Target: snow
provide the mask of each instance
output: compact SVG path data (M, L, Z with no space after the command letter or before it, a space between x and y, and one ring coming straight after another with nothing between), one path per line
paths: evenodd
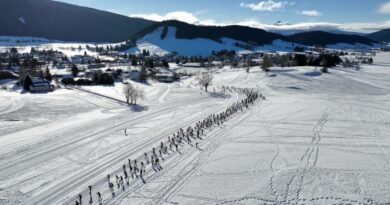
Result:
M337 44L326 45L326 47L330 49L347 50L367 50L377 48L381 48L381 45L379 44L373 44L372 46L358 43L356 44L339 43Z
M197 149L188 145L180 148L182 153L171 154L162 161L163 170L157 173L148 167L145 175L146 185L137 179L132 179L124 192L115 189L116 195L113 199L108 191L106 178L107 174L122 175L121 168L128 158L142 160L141 156L180 128L184 128L211 114L221 111L243 96L234 92L206 94L198 89L194 77L171 84L152 82L146 84L132 83L145 91L146 96L139 106L126 107L121 91L122 83L109 87L87 87L62 89L46 94L23 94L0 90L0 204L74 204L78 194L83 193L83 205L88 203L88 184L93 186L93 204L97 204L96 192L102 192L104 204L339 204L384 204L390 202L390 125L390 53L379 53L375 56L373 65L362 65L360 70L339 68L330 69L328 74L322 74L317 67L294 67L286 68L272 67L268 76L257 67L250 70L224 68L214 73L213 85L210 91L223 85L246 87L257 89L266 96L266 100L256 102L254 106L235 115L223 125L206 132Z
M183 56L209 56L213 51L228 50L234 50L239 54L247 54L255 52L269 52L273 53L280 52L293 52L295 47L299 46L304 47L303 45L298 44L281 40L274 40L272 43L256 47L251 50L247 50L236 46L236 43L246 45L246 43L238 40L227 38L221 38L219 42L208 39L199 38L193 39L180 39L176 38L176 27L168 27L168 31L165 38L161 39L162 34L164 27L160 27L137 41L136 46L126 51L129 53L142 53L143 50L147 50L152 54L161 56L175 52ZM358 44L337 43L339 44L326 45L326 47L330 49L347 50L367 50L382 47L378 43L371 46L357 43Z
M187 56L207 56L211 55L212 51L229 50L233 50L241 52L249 52L244 49L234 46L232 42L238 42L232 39L223 38L221 43L208 39L196 38L198 39L176 39L176 32L177 28L173 27L168 27L168 31L166 37L163 39L161 39L161 35L163 31L163 27L159 27L154 31L148 34L139 40L137 42L137 46L128 50L127 52L132 53L140 53L144 50L148 50L152 54L160 55L164 55L169 53L176 52L180 55Z
M293 52L295 47L297 46L301 46L301 45L281 40L275 40L270 44L256 47L254 50L257 52Z
M19 53L29 53L33 47L36 50L49 50L54 49L52 50L63 52L66 56L70 57L78 55L84 55L84 52L91 56L96 56L99 54L97 53L86 49L86 46L93 48L96 46L102 47L119 45L125 42L117 43L102 43L98 44L94 43L72 42L67 42L56 40L52 40L43 38L29 37L2 36L0 36L0 52L5 52L9 50L14 47L17 48Z

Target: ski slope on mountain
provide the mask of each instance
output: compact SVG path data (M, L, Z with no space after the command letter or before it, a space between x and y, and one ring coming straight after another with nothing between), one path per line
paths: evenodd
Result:
M64 89L48 94L23 94L0 91L0 204L74 204L79 193L83 195L83 204L88 204L88 186L93 185L93 204L97 204L96 191L102 193L104 204L310 204L384 204L390 202L390 141L389 136L390 128L390 53L378 53L374 60L375 64L362 66L360 70L338 68L330 69L330 74L323 74L313 67L272 68L268 76L258 68L252 68L248 74L242 69L223 68L214 73L214 81L209 94L199 91L194 77L171 84L154 83L135 85L145 90L146 96L139 106L129 107L125 105L120 83L113 87L89 87ZM220 93L219 88L223 85L236 86L257 89L266 96L266 100L258 100L255 105L236 114L224 124L206 132L199 144L199 149L187 145L180 148L181 154L177 153L167 156L161 163L163 170L156 172L148 166L145 176L146 185L139 179L132 179L125 190L115 188L115 196L111 198L106 179L107 174L122 175L121 167L129 158L142 160L141 156L181 128L185 128L210 114L220 112L243 96L234 92Z
M187 56L207 56L211 55L212 51L229 50L234 50L240 52L245 50L241 48L237 47L233 45L234 40L230 39L223 39L221 43L208 39L196 38L198 39L178 39L175 37L176 33L176 27L168 27L167 33L165 37L162 37L163 27L159 27L154 31L146 35L142 38L137 41L137 46L127 51L133 53L140 53L144 50L148 50L151 54L162 55L175 52L180 55Z
M211 55L213 51L229 50L233 50L240 54L244 54L256 52L293 52L295 47L299 46L302 47L303 45L291 42L287 42L282 40L275 40L270 44L254 47L249 50L237 46L237 44L242 45L246 45L248 43L228 38L221 38L219 42L209 39L200 38L192 39L180 39L176 38L176 33L177 27L172 27L168 27L166 35L163 35L164 28L160 27L140 39L136 42L136 46L126 51L129 53L141 53L145 50L153 54L161 56L174 53L183 56L207 56ZM326 47L331 49L346 50L352 49L363 50L367 50L371 48L377 48L381 46L376 44L372 46L361 44L356 44L338 43L340 44L326 45Z

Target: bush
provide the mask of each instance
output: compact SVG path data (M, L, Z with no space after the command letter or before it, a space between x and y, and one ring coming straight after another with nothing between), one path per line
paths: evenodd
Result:
M64 84L67 85L75 85L76 83L74 79L72 78L64 78L60 81Z
M8 71L0 71L0 80L5 79L19 79L17 78L19 77L14 74Z

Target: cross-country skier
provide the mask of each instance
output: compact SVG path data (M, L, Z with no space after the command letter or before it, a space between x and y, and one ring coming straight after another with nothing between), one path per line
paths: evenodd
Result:
M122 176L120 176L120 183L122 187L123 192L125 190L124 181Z
M113 198L114 197L115 197L114 185L111 181L109 184L109 188L111 192Z
M129 169L129 173L130 173L132 178L134 178L133 173L133 169L131 164L131 160L129 159L128 158Z
M144 155L146 163L149 164L149 159L147 153L145 151Z
M145 172L145 167L143 162L141 160L141 171Z
M79 199L80 205L82 205L82 196L83 195L79 194Z
M120 189L120 183L118 175L116 175L116 181L118 189Z
M126 166L124 165L123 164L123 169L124 175L126 182L127 185L129 185L129 178L126 170Z
M91 205L93 201L92 196L92 186L88 186L89 188L90 200L89 202Z
M102 205L102 197L100 192L95 193L97 194L98 198L99 205Z
M136 177L138 178L137 172L139 171L138 166L137 160L134 160L134 172Z

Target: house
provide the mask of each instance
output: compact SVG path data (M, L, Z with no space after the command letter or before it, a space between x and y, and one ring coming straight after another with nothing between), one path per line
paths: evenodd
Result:
M89 64L87 68L90 69L97 69L104 68L107 66L104 64L90 64L90 66Z
M54 90L54 86L50 84L50 82L41 78L36 77L32 77L31 82L32 80L32 84L30 86L30 92L49 92Z
M174 73L170 72L163 72L161 73L157 73L155 76L156 79L161 82L170 83L174 82Z
M95 75L96 74L101 74L102 72L102 70L98 69L89 69L91 70L86 70L85 73L85 77L88 78L92 79Z
M131 70L130 74L129 75L130 79L134 81L136 81L140 79L141 75L140 71L136 70Z

